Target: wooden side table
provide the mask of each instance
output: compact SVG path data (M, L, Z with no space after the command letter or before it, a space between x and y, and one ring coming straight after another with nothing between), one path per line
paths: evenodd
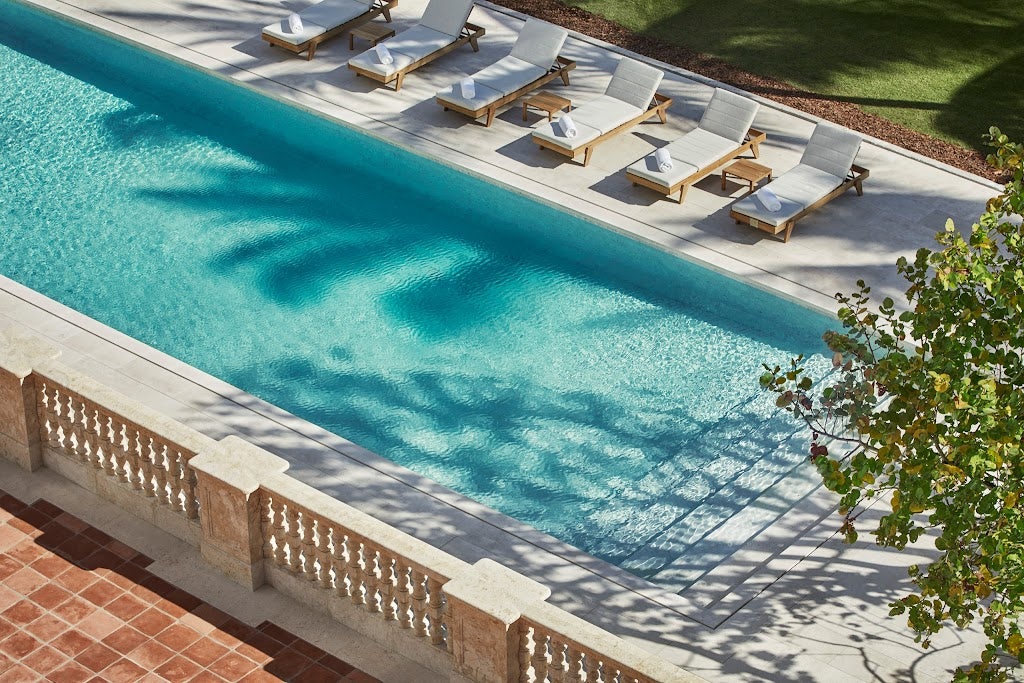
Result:
M541 91L523 101L523 121L527 120L527 110L531 108L546 112L549 122L551 121L554 113L562 110L571 111L571 100L547 91Z
M731 176L748 182L750 192L753 192L756 184L761 180L767 178L770 182L772 174L772 169L749 159L740 159L727 166L721 173L721 183L723 192L726 188L727 177Z
M395 31L390 24L385 24L377 22L368 22L350 30L349 39L349 49L354 50L354 38L358 37L369 42L371 47L375 46L381 41L395 35Z

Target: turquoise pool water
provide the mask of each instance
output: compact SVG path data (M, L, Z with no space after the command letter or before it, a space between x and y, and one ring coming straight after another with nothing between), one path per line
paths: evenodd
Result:
M443 484L654 581L716 523L718 513L738 508L797 466L801 454L785 446L795 430L756 390L760 363L817 351L828 319L545 206L162 58L8 2L0 6L0 273Z

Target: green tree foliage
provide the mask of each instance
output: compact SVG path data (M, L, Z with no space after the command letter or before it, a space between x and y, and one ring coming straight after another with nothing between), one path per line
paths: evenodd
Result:
M844 534L848 543L858 539L857 515L871 499L887 496L892 505L873 530L878 544L901 549L923 537L933 539L940 556L930 564L908 569L916 591L892 603L890 615L904 615L925 649L933 635L949 624L962 628L979 622L988 640L977 664L958 669L954 681L1003 681L1020 666L1024 645L1020 619L1024 611L1024 230L1024 145L1013 143L993 127L985 138L995 150L988 161L1012 175L1002 194L989 201L984 214L965 237L950 222L938 236L939 250L920 249L913 260L900 259L897 268L909 283L906 308L887 298L876 307L863 280L855 294L836 295L843 332L826 332L825 339L833 354L834 374L816 383L804 373L802 357L785 367L766 367L760 383L778 394L778 405L792 412L812 430L811 456L827 488L839 495Z

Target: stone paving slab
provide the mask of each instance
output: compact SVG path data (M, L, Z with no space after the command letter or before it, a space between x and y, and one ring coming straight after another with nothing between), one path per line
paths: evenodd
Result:
M0 282L0 328L15 325L35 330L63 346L65 357L91 364L101 378L211 435L240 434L288 458L294 474L403 529L464 558L495 556L554 589L552 601L713 680L941 680L977 646L977 633L921 653L899 623L888 620L884 604L906 584L905 566L914 559L864 546L844 547L835 537L829 499L818 492L801 503L800 509L752 540L680 596L667 593L393 465L357 447L5 280ZM949 216L962 226L971 224L997 189L993 184L873 140L866 141L858 161L872 170L863 198L849 192L799 224L786 245L728 220L727 205L745 191L736 184L724 195L715 175L697 184L683 206L625 182L622 169L638 157L695 126L714 85L698 75L670 68L662 89L675 99L667 125L646 124L599 147L587 169L535 148L527 135L542 119L521 120L521 108L512 104L489 129L434 104L435 91L506 54L522 22L522 16L479 2L471 20L488 28L479 53L462 49L410 75L400 94L373 85L344 68L350 53L343 38L322 45L312 63L270 48L257 37L261 26L307 3L233 0L213 4L168 0L140 5L129 0L31 0L36 4L245 84L398 145L495 182L812 307L831 311L833 291L849 290L860 276L871 281L877 294L897 297L902 289L892 264L927 243ZM795 164L814 123L812 118L764 100L755 125L769 133L760 159L779 173ZM569 88L553 87L579 103L601 92L622 50L574 33L563 54L580 62ZM398 30L418 19L424 0L404 0L394 19Z

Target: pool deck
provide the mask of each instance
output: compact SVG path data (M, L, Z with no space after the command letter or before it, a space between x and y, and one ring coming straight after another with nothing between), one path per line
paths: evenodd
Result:
M705 576L678 595L661 590L432 483L7 280L0 279L0 329L19 325L61 347L64 359L115 388L216 438L237 433L289 460L295 476L467 561L490 556L552 587L553 602L708 679L728 681L945 681L953 665L965 662L979 649L979 634L942 634L927 653L918 648L901 621L888 618L886 605L907 585L905 566L928 557L924 547L898 555L863 541L847 548L836 537L829 496L813 490L792 511L777 510L779 521L748 541ZM929 244L948 218L969 227L999 188L992 183L871 139L865 141L857 162L871 170L863 198L850 191L798 224L788 245L729 219L727 206L746 189L735 183L723 194L717 173L695 185L683 205L627 182L623 168L694 126L712 92L707 79L667 66L662 91L674 98L667 124L647 123L598 147L588 168L535 146L528 134L543 118L532 113L524 123L520 105L509 105L488 128L436 105L434 92L507 54L523 17L482 2L470 20L487 28L478 54L467 46L409 75L400 93L380 87L346 69L349 41L343 37L321 45L311 62L270 47L259 38L260 28L307 3L263 0L149 0L31 0L36 4L241 82L430 157L530 195L805 304L831 311L833 292L852 290L856 279L865 278L878 296L900 297L903 288L895 271L895 260ZM795 164L815 122L810 117L765 100L754 125L768 134L760 160L780 173ZM570 86L547 88L580 103L602 92L622 50L573 34L562 54L579 62ZM433 680L407 662L385 666L379 657L348 652L343 658L384 681ZM393 14L398 31L420 17L424 0L403 0ZM75 494L48 480L45 498L58 505L80 506ZM753 506L772 509L771 491ZM174 571L188 576L188 560L181 560ZM34 492L29 481L21 498Z

